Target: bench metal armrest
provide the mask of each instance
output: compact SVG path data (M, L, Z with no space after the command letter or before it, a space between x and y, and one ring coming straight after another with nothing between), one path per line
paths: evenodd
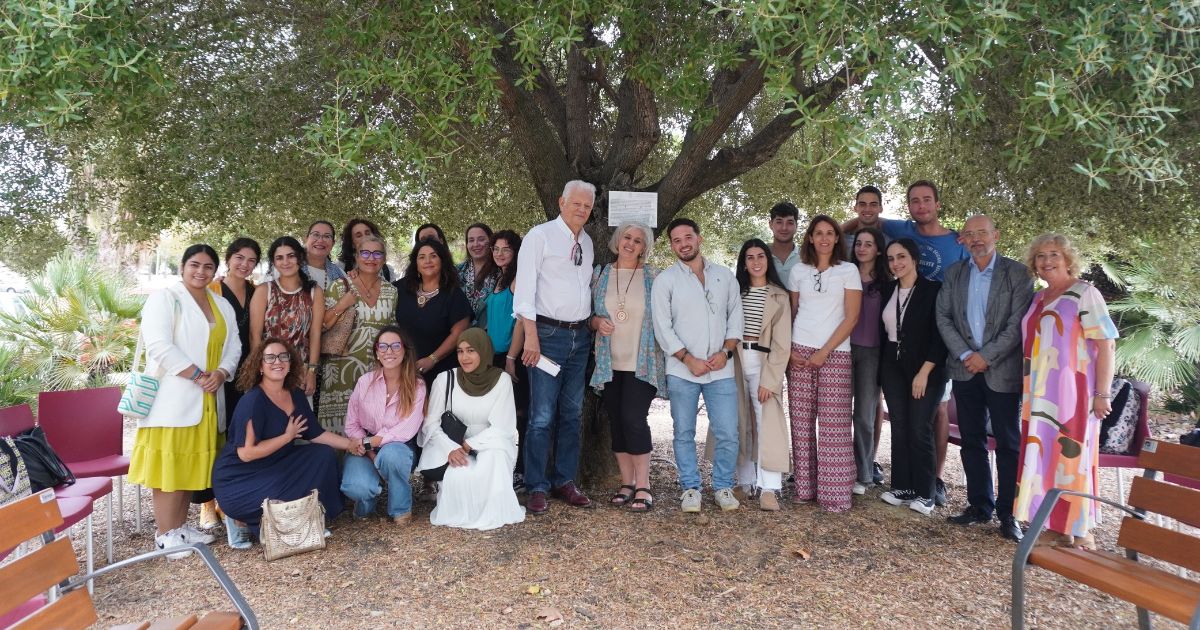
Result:
M194 550L198 554L230 599L245 622L247 630L259 630L257 619L245 598L217 560L208 546L202 543L191 543L162 550L152 551L105 566L90 573L70 579L60 589L65 593L85 586L88 581L114 571L148 560L154 559L189 549Z

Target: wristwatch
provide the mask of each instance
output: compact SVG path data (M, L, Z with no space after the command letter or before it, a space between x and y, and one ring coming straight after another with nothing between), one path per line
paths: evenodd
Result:
M725 351L727 359L732 359L734 354L734 350L728 349Z
M362 444L365 450L369 452L375 450L371 442L371 437L366 436L362 438Z

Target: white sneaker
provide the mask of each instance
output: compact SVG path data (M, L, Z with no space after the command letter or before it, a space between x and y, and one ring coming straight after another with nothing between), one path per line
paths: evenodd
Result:
M184 525L176 530L182 537L184 543L202 543L210 546L217 539L212 535L201 531L188 525Z
M731 511L736 510L740 507L740 503L734 495L732 489L728 488L715 491L715 500L722 511Z
M919 498L913 490L891 490L880 495L881 500L893 506L903 506L911 504L912 501Z
M935 500L931 498L916 497L909 505L910 509L918 512L924 515L928 516L933 512L935 505Z
M855 495L865 495L867 488L867 486L859 482L855 482L851 492Z
M180 529L176 529L155 537L156 548L159 550L165 550L184 546L186 544ZM167 554L168 560L176 560L188 557L192 550L188 548L177 553Z
M698 489L691 488L684 491L681 497L681 511L687 513L697 513L701 511L702 497Z

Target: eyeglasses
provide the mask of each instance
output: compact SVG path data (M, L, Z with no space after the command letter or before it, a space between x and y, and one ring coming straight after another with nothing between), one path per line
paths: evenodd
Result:
M403 342L381 343L376 344L376 349L378 353L381 353L390 351L394 353L399 352L403 349Z
M262 356L264 362L268 364L273 364L277 362L290 363L291 357L289 353L284 353L274 354L264 353Z
M967 240L972 240L976 238L983 238L988 236L991 234L991 230L974 230L970 231L961 232L960 236Z
M575 266L582 266L582 245L578 242L574 242L576 243L572 246L571 255Z
M495 254L510 254L514 251L512 248L504 247L493 247L491 251Z
M819 293L824 292L822 281L823 277L823 272L818 272L813 275L814 281L814 290Z
M359 256L363 261L382 261L385 257L385 252L364 250L365 251L360 251Z
M706 301L709 307L711 313L715 314L716 312L715 307L712 300L712 294L709 289L705 288L704 293Z
M308 238L313 238L319 240L327 240L331 241L335 238L332 233L324 233L313 231L308 234Z

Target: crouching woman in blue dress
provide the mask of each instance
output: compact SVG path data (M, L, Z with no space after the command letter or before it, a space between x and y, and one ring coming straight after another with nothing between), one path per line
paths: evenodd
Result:
M363 445L344 436L322 430L304 394L304 360L292 346L279 338L269 338L251 353L239 375L238 385L245 393L233 413L227 442L218 457L213 470L213 492L226 517L226 527L230 546L239 549L251 547L251 531L257 531L262 514L261 505L265 499L292 501L306 496L316 488L328 522L343 510L343 500L339 488L339 465L334 448L362 455ZM294 444L297 438L307 440L309 444Z

